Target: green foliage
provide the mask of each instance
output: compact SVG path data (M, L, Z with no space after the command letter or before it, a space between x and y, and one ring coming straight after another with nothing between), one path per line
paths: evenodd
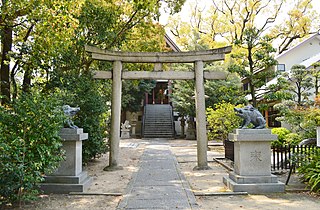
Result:
M195 96L194 95L194 90L195 86L194 81L180 80L179 81L175 81L173 87L173 92L171 96L171 99L176 110L183 116L190 116L194 117L195 115L195 99L191 97Z
M227 79L223 80L207 80L205 83L205 93L210 97L206 99L206 101L207 107L216 104L221 103L222 101L227 103L228 102L232 104L244 104L248 101L246 101L242 90L241 89L242 84L239 77L234 74L228 73ZM220 67L220 71L224 71L223 67L221 65Z
M272 134L274 134L278 135L278 140L282 142L285 140L285 136L291 132L287 129L282 127L278 128L273 128L272 130Z
M111 50L134 51L159 51L164 42L164 30L152 21L158 14L158 9L160 6L160 2L155 0L141 1L122 1L112 0L108 1L92 0L86 0L81 6L74 15L78 22L77 28L75 26L74 36L69 37L72 44L59 55L54 57L54 61L53 72L50 72L50 80L47 85L48 89L59 88L64 94L64 103L74 106L79 106L81 110L75 118L76 125L83 128L85 132L89 133L89 139L83 143L83 163L106 152L108 148L105 141L109 128L107 127L108 115L110 109L107 105L111 100L111 81L94 81L91 75L91 71L108 71L113 67L111 62L93 61L85 52L83 47L85 44L94 45L103 49ZM125 110L136 111L140 109L141 99L144 95L144 92L149 92L153 82L141 81L123 81L122 108ZM124 68L131 70L139 70L147 68L151 65L137 65L123 64ZM178 8L182 0L174 2L169 0L165 2L172 2L168 6L169 9Z
M234 104L239 104L246 103L243 93L240 88L241 86L241 82L237 75L227 72L226 73L228 77L224 80L207 80L204 85L205 89L205 94L209 97L206 100L206 107L214 106L217 104L222 102ZM186 116L187 115L191 116L195 116L195 101L193 97L195 95L194 91L195 87L194 81L175 81L174 83L173 92L171 96L175 109L182 115ZM215 65L211 65L207 64L205 67L206 70L213 71L218 71L222 72L226 70L224 66L220 63ZM188 67L189 66L183 66Z
M265 99L272 99L291 100L289 101L284 101L280 104L276 105L275 108L279 111L281 116L278 120L288 123L293 131L297 133L286 134L284 142L277 141L272 143L284 145L291 144L295 145L305 138L316 138L316 127L320 125L320 112L318 108L313 107L309 107L312 102L308 99L311 93L310 91L313 87L315 90L315 95L317 96L319 89L318 83L319 79L319 73L316 68L318 65L316 62L311 70L302 65L293 65L291 69L291 74L286 73L282 75L283 77L278 78L278 83L273 88L277 90L280 85L279 84L283 85L283 91L278 93L278 95L268 95ZM298 170L299 173L304 181L306 181L313 191L319 192L320 186L320 164L319 153L317 154L307 154L311 158L306 158L307 162L302 162L302 166ZM289 13L294 16L298 16L296 23L301 29L305 27L304 24L300 25L301 21L305 21L305 16L297 10ZM279 46L279 52L286 50L289 43L290 38ZM297 28L293 28L289 33L296 33ZM303 34L308 30L303 30L298 34ZM305 7L301 7L302 11Z
M285 138L285 142L289 145L295 146L299 144L302 140L302 138L299 134L295 133L290 133L286 135Z
M77 126L83 128L84 132L88 133L89 137L83 144L83 162L85 163L89 161L89 160L107 152L108 148L105 139L107 136L107 123L109 116L109 112L110 108L107 104L109 100L110 96L105 90L111 89L110 83L103 81L95 81L90 73L79 75L74 71L63 74L63 77L57 76L52 79L52 85L58 87L63 93L62 99L64 104L76 107L80 107L80 110L75 117L74 121Z
M15 100L12 107L0 107L0 199L0 204L12 202L18 199L25 199L37 192L36 188L36 184L43 180L43 175L50 173L58 166L63 157L63 152L61 149L62 144L59 136L59 132L63 125L65 118L63 111L62 111L60 102L55 95L47 95L35 92L31 94L22 95L19 99Z
M314 108L308 109L308 111L306 115L306 121L310 122L309 123L310 126L310 123L313 127L317 127L320 126L320 109L315 107Z
M106 140L107 134L107 121L109 116L107 115L109 107L107 105L107 98L102 95L97 89L99 90L99 85L89 77L82 77L80 81L78 81L78 85L74 92L76 95L75 99L72 103L76 102L76 106L80 106L80 111L75 121L76 125L83 128L89 135L88 141L84 141L82 153L83 161L85 163L89 161L90 159L95 158L100 155L107 152L108 149Z
M272 134L274 134L278 135L278 139L277 140L272 142L272 146L282 146L286 145L285 138L286 140L286 135L287 135L291 132L287 129L282 127L278 128L273 128L272 130Z
M298 168L298 172L301 176L301 179L306 182L307 182L307 185L311 187L311 191L318 192L320 192L320 152L319 147L314 153L308 154L309 157L307 161L301 163L303 164Z
M136 112L141 110L141 102L144 97L145 97L145 93L150 93L155 86L155 81L143 80L136 81L130 80L126 80L128 81L123 82L122 89L123 92L122 97L122 102L121 100L122 106L122 110L133 112Z
M229 67L229 71L238 73L241 78L246 78L246 82L249 87L249 93L252 99L252 103L254 107L257 107L257 98L260 98L259 92L261 89L265 89L266 79L275 77L275 73L270 67L274 66L278 62L273 58L273 54L275 51L271 44L271 40L266 36L261 36L261 32L265 29L258 29L254 27L248 27L243 30L243 33L240 38L235 40L235 48L231 56L232 59Z
M77 25L77 21L74 16L78 13L78 9L82 4L82 0L76 2L64 0L48 1L7 0L1 2L1 14L6 17L1 19L0 31L2 42L9 44L7 49L1 50L1 54L6 54L10 62L6 64L1 63L1 68L6 66L10 67L10 81L12 90L8 89L12 94L13 100L17 97L20 89L27 91L31 86L31 80L35 79L42 82L47 79L48 72L52 71L52 61L56 58L72 44L70 41L74 35L74 30ZM11 29L15 33L7 33L5 28ZM0 76L3 83L6 78ZM1 36L5 34L8 36Z
M299 106L304 105L308 102L308 96L311 96L310 89L313 87L312 78L310 75L310 72L305 66L301 65L293 65L291 69L291 75L287 74L283 75L290 81L294 84L289 89L289 91L293 93L295 97L295 101Z
M208 135L208 139L222 140L222 141L227 139L228 133L232 132L232 130L239 127L241 123L241 119L235 114L234 109L236 107L241 107L239 106L235 106L230 103L221 103L214 105L214 108L207 108L207 119L209 132Z
M309 138L315 138L316 136L316 132L317 120L318 118L316 113L317 113L316 109L311 108L307 108L303 106L297 106L295 102L291 101L285 101L281 103L274 106L275 109L278 110L281 117L278 117L277 120L280 121L285 122L291 126L291 130L296 133L300 135L302 139Z
M272 141L272 146L286 146L290 145L293 146L297 145L301 142L302 138L299 134L295 133L291 133L291 131L285 128L281 127L279 128L274 128L272 129L272 133L278 135L278 139L276 141Z

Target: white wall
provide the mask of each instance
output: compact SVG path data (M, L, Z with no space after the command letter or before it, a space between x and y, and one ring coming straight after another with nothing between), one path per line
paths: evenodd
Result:
M311 57L315 55L320 53L320 35L315 35L310 38L306 40L290 50L277 57L276 58L279 64L285 64L286 66L286 71L289 71L293 65L298 64Z

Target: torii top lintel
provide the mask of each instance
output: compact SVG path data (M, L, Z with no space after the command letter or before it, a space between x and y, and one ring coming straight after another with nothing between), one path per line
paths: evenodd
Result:
M92 58L96 60L113 61L118 61L132 63L191 63L197 61L202 61L206 62L224 60L226 54L230 53L232 48L231 46L208 50L202 51L177 52L131 52L111 51L105 50L95 47L86 45L85 48L86 51L92 54Z

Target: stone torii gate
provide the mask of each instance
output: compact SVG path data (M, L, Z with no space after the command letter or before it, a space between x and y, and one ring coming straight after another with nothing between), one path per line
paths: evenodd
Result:
M110 144L109 165L103 170L113 170L122 169L119 165L119 155L121 104L122 79L159 79L182 80L190 80L195 79L195 94L197 138L197 165L194 169L203 170L208 169L207 156L207 144L206 121L205 100L204 79L225 79L227 75L223 72L205 71L203 69L204 62L208 62L224 60L226 54L231 52L231 46L221 48L203 51L177 52L118 52L105 50L91 46L85 46L85 50L89 53L91 53L92 58L96 60L109 61L113 62L113 71L96 71L94 78L99 79L112 79L112 94L111 117L111 131ZM155 63L158 67L162 65L162 63L194 63L194 71L122 71L122 62L133 63Z

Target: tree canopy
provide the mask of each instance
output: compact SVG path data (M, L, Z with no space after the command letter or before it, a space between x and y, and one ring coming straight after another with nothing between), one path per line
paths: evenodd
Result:
M283 52L302 38L317 32L320 19L318 13L313 7L312 0L297 0L288 2L284 0L277 1L275 0L242 0L238 1L226 0L220 0L218 1L213 1L208 9L208 5L202 6L195 1L191 6L189 19L179 17L173 17L169 24L170 30L176 38L177 42L187 50L194 49L205 49L217 47L224 45L233 45L233 51L228 59L230 71L237 72L244 82L248 84L248 93L255 107L257 104L257 99L261 91L270 92L274 91L266 86L266 82L271 78L276 77L275 73L271 67L277 63L274 57L277 53Z

